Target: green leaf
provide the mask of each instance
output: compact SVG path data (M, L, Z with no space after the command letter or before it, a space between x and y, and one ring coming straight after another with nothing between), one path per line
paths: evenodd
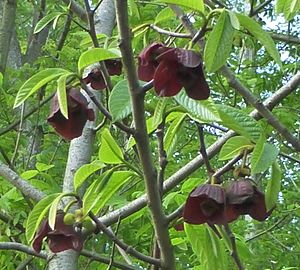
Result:
M192 225L185 223L184 228L188 239L192 246L194 253L198 258L204 270L220 270L227 269L227 260L226 255L225 248L223 243L208 226L202 225Z
M89 187L83 198L83 207L84 215L87 215L91 210L95 215L102 209L107 202L116 192L120 187L130 180L134 173L130 171L119 171L113 172L112 170L105 173L105 175L101 177L94 183Z
M85 164L79 168L76 172L74 176L74 188L76 192L77 192L79 188L84 182L87 178L95 172L105 167L105 164L97 160L96 160L89 164Z
M273 40L267 32L262 29L261 25L251 18L245 15L241 14L237 14L237 16L241 25L251 33L257 40L261 42L261 44L265 47L267 51L270 55L280 67L282 67L282 63L280 57L280 56L276 48L276 46Z
M298 12L300 9L300 0L277 0L276 3L276 14L278 14L283 13L286 20L288 20L288 21L294 18L294 17Z
M128 116L131 112L131 103L127 80L122 80L117 83L114 87L110 95L108 104L110 113L111 113L113 120L114 121L118 121L123 119Z
M26 99L40 89L40 88L56 78L61 76L65 74L70 74L70 72L66 70L59 68L50 68L41 71L36 74L27 80L21 87L18 92L15 100L14 107L15 108L22 104Z
M167 99L165 98L160 98L157 103L155 109L153 116L153 123L152 123L154 128L156 129L158 125L162 122L164 115L167 102Z
M162 0L158 2L161 2L171 4L173 4L183 6L197 11L204 12L204 1L202 0Z
M228 12L230 19L231 24L234 29L239 30L240 30L240 24L238 19L235 13L236 12L229 11Z
M110 164L117 164L122 163L123 159L124 159L122 151L115 140L114 139L108 129L104 129L101 134L101 143L99 151L99 160L102 162Z
M280 191L281 186L282 172L278 162L275 161L272 165L271 178L268 182L266 190L266 205L267 211L268 211L274 207L278 199L278 195Z
M35 164L37 170L40 172L46 171L54 167L56 165L51 164L47 164L38 162Z
M91 35L87 35L87 37L83 38L80 43L80 47L88 47L93 45L93 42L90 36ZM108 38L107 35L100 33L102 34L97 34L96 36L98 41L101 42L106 39Z
M168 128L168 129L164 137L164 144L165 150L168 156L172 154L175 144L176 144L178 132L182 125L185 118L187 114L185 113L183 113L177 112L178 116L175 120L174 119Z
M36 25L34 29L34 34L36 34L40 32L42 30L50 23L55 19L59 17L65 13L57 12L53 12L43 17Z
M226 61L229 56L232 46L233 39L234 33L234 29L231 23L231 21L227 11L225 9L221 14L217 22L209 36L209 37L205 46L204 54L204 58L206 69L210 72L214 72L226 63Z
M231 107L224 105L216 105L218 109L222 122L222 126L223 125L233 130L239 134L253 141L257 141L259 138L261 133L261 129L258 123L252 117L240 110L236 108Z
M155 19L155 20L154 24L158 24L158 23L169 19L174 17L174 13L171 8L167 7L163 9L158 13L158 14Z
M57 194L53 194L49 195L41 200L37 203L29 214L26 223L26 233L25 233L27 241L30 243L33 240L35 233L39 227L41 222L45 216L53 201L56 197L60 195L60 193L55 193Z
M275 146L270 144L266 142L266 139L264 135L262 135L259 140L258 140L252 153L251 162L251 173L254 174L263 172L267 170L273 163L278 155L279 151Z
M0 71L0 88L2 88L3 84L3 75Z
M233 158L237 155L241 153L240 152L246 149L250 149L251 150L254 146L252 142L251 144L251 141L245 137L241 136L234 136L236 137L229 138L226 142L222 147L219 154L219 160L227 160Z
M67 192L69 193L60 193L53 201L50 206L48 217L48 222L51 229L54 230L55 226L56 217L59 204L62 198L68 196L72 196L75 194L73 193Z
M180 93L175 96L175 100L190 113L192 117L198 121L203 122L217 122L221 120L217 108L215 104L211 98L207 99L208 100L197 101L188 97L184 91L180 91Z
M57 81L58 86L57 89L57 94L60 110L63 116L67 119L68 119L68 107L66 89L66 81L67 77L72 73L68 74L65 74L59 77Z
M89 66L90 65L104 60L111 59L120 58L121 56L120 51L116 49L115 49L94 48L93 48L81 54L81 55L78 61L78 69L79 73L81 73L85 67Z
M36 170L29 170L24 172L19 176L22 178L26 180L28 180L36 176L36 174L37 176L39 172Z

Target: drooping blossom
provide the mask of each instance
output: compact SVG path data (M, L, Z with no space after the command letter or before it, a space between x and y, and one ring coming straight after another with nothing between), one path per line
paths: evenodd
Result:
M255 186L248 180L244 179L237 181L233 181L226 190L228 210L233 215L243 215L248 214L254 219L260 221L264 221L271 213L273 209L267 211L266 206L265 199L265 195Z
M84 96L79 90L74 88L67 89L68 118L67 120L62 114L59 107L58 97L57 94L53 97L51 106L51 110L50 114L48 118L48 122L53 126L57 133L67 140L71 140L81 136L82 132L87 120L93 121L95 117L92 109L88 108L88 102Z
M95 68L83 79L86 84L90 83L92 88L95 90L101 90L105 88L106 87L105 82L105 81L99 68ZM121 60L117 59L110 59L104 61L106 67L109 75L111 76L116 75L120 75L122 72L122 64Z
M218 185L205 184L199 186L192 191L189 195L184 208L183 213L183 218L185 222L192 224L201 224L205 223L212 224L226 224L227 220L224 209L226 200L225 197L225 191L222 187Z
M206 81L202 66L202 62L200 57L195 51L176 48L170 48L158 43L153 43L142 51L139 57L138 73L139 79L146 81L154 80L154 89L159 96L168 97L176 95L182 88L184 88L188 96L197 100L203 100L208 98L210 93L209 87Z
M54 230L51 229L47 219L43 221L38 232L37 233L33 242L33 248L38 254L41 250L43 241L46 238L48 242L49 249L54 253L56 253L71 249L78 251L78 252L82 250L84 240L80 233L75 231L74 227L71 225L67 225L63 222L64 216L64 212L58 212L56 218L55 226Z

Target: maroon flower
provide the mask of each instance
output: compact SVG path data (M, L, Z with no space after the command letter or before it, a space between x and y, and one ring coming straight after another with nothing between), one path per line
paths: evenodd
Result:
M190 193L185 205L183 212L183 217L185 222L192 224L201 224L205 223L212 224L224 224L228 221L224 211L225 207L225 190L221 186L208 184L204 184L199 186Z
M48 220L44 220L41 225L39 230L33 242L33 248L38 254L41 250L42 244L44 238L47 238L49 249L54 253L56 253L71 249L77 251L81 251L83 247L83 239L80 233L76 232L72 225L65 225L63 221L64 217L64 212L59 212L56 217L55 228L56 229L52 230L49 225Z
M48 121L54 128L59 134L67 140L71 140L81 136L82 132L87 120L94 121L94 114L93 110L88 108L88 103L85 97L81 94L79 90L74 88L72 88L67 90L68 114L68 119L65 118L60 111L57 94L53 98L51 106L51 112L49 118L48 116Z
M88 76L83 79L86 84L87 84L91 83L91 87L96 90L101 90L105 88L106 87L104 79L101 72L99 68L94 68L88 75ZM106 60L104 61L109 75L120 75L122 72L122 64L121 60L114 59L112 60Z
M226 191L227 197L228 212L229 212L233 215L243 215L248 214L254 219L260 221L264 221L271 213L273 209L267 211L265 201L265 195L254 186L249 180L244 179L237 181L233 181L227 189Z
M138 75L141 80L148 81L154 79L154 89L159 96L167 97L176 95L180 91L182 87L184 87L188 96L194 99L199 100L208 99L210 92L209 87L205 79L200 56L193 51L177 48L168 48L158 43L154 43L143 50L139 57Z

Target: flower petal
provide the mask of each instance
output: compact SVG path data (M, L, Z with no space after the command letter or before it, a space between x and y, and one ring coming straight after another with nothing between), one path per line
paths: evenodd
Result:
M204 100L208 98L210 94L210 90L207 82L206 81L202 67L202 65L197 66L199 67L192 68L188 68L183 66L179 69L178 70L177 76L179 81L183 86L185 89L188 96L193 99L198 100Z
M228 204L241 204L251 198L252 198L253 194L254 194L254 190L253 186L251 182L247 180L238 180L240 181L235 181L231 182L230 186L226 189L227 201Z
M48 234L51 229L48 223L48 220L45 219L42 223L33 241L32 246L34 250L38 253L40 253L42 245L43 240Z
M149 81L153 79L155 71L159 63L157 62L156 57L159 53L161 49L165 47L162 44L158 43L152 43L152 44L144 49L140 54L138 58L138 78L141 80L145 81Z
M201 63L201 59L199 55L195 52L191 50L187 50L178 48L174 50L177 58L177 61L184 66L189 68L193 68L198 67Z
M114 59L110 60L105 60L105 65L108 71L109 75L121 75L122 73L122 64L121 60L117 59Z
M156 92L159 96L166 97L174 96L181 90L182 86L179 82L176 75L176 71L178 67L177 63L175 62L166 62L162 61L157 68L154 75L154 88Z

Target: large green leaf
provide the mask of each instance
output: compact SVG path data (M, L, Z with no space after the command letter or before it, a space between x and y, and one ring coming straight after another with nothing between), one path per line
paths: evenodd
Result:
M62 198L68 196L74 196L74 193L73 193L67 192L69 193L60 193L53 201L50 206L48 217L48 222L51 229L54 230L55 226L56 217L59 204Z
M36 25L34 29L34 34L36 34L40 32L42 30L50 23L58 17L59 17L65 13L59 12L53 12L43 17Z
M161 0L158 2L163 2L165 3L178 5L186 7L197 11L204 12L204 1L202 0Z
M239 134L253 141L257 141L259 138L261 133L261 129L258 123L251 117L249 115L238 109L224 105L217 105L218 111L219 109L219 114L222 120L222 125L223 125L233 130Z
M118 171L114 172L112 171L107 173L102 177L90 186L84 196L83 201L83 207L84 215L87 215L91 210L95 215L102 209L107 202L116 192L121 186L131 179L132 176L136 174L130 171ZM102 182L105 181L105 183Z
M57 94L60 110L63 116L67 119L68 119L68 105L67 101L66 84L66 80L68 76L72 74L73 73L68 73L70 74L65 74L59 77L57 81L58 86L57 89Z
M276 48L275 44L273 40L267 32L263 30L261 26L253 19L245 15L241 14L237 14L237 16L241 25L251 33L256 39L262 43L262 44L266 49L270 55L280 67L282 66L282 62L281 61L280 56Z
M219 160L227 160L232 158L239 154L242 150L248 149L252 149L254 146L248 138L241 136L234 136L236 137L229 138L226 142L222 147L219 154Z
M81 54L81 55L78 61L78 70L80 74L84 68L90 65L104 60L111 59L120 58L121 56L120 51L116 49L115 49L93 48Z
M155 19L154 25L155 24L157 24L161 22L169 19L174 17L174 13L171 8L167 7L163 9L162 9L157 15Z
M205 46L204 54L204 58L206 69L210 72L214 72L224 65L231 51L234 33L234 29L227 11L225 9L221 14L217 22L209 36L209 37Z
M123 159L124 159L122 151L115 140L112 136L108 129L104 129L101 134L101 143L99 151L99 160L102 162L110 164L117 164L122 163Z
M300 0L277 0L276 3L276 13L278 14L283 13L286 20L290 20L299 12L300 8Z
M131 112L131 103L127 80L122 80L117 83L114 87L110 95L109 100L109 105L108 103L110 113L111 113L114 122L115 121L121 120L124 118L128 116Z
M271 143L266 142L266 138L263 134L257 142L253 151L251 159L251 170L252 174L263 172L267 170L273 163L278 155L279 151L275 146L270 144Z
M227 269L226 264L227 266L227 261L225 249L224 245L211 229L204 225L192 225L185 223L184 228L188 239L191 244L194 253L198 258L201 264L203 270L220 270Z
M40 88L56 78L61 76L65 74L70 74L70 72L66 70L59 68L50 68L41 71L34 75L25 82L21 87L18 92L15 100L14 107L15 108L22 104L26 99L40 89Z
M56 197L60 195L60 193L55 193L57 194L52 194L44 198L37 203L29 214L26 223L26 233L25 233L27 241L30 243L33 240L35 233L39 227L41 222L45 216L51 205L51 204Z
M175 100L183 107L184 107L191 116L196 120L202 122L217 122L221 120L217 109L212 99L205 100L201 101L197 101L188 97L184 91L180 91L180 93L175 96Z
M266 190L266 196L265 201L266 199L266 205L267 211L268 211L274 207L278 199L278 195L280 191L281 186L282 172L280 167L278 163L275 161L272 165L271 178L268 182Z
M166 106L168 98L160 98L157 103L155 109L153 116L153 127L155 127L155 128L161 123L163 119Z
M186 116L186 113L176 112L176 113L178 116L172 122L168 128L166 133L164 137L164 147L167 154L169 156L172 154L174 147L177 141L177 138L179 130L181 127Z
M101 169L101 168L105 167L105 164L97 160L96 160L89 164L85 164L79 168L76 172L74 176L74 187L75 191L78 191L79 187L84 183L87 178L95 172Z

